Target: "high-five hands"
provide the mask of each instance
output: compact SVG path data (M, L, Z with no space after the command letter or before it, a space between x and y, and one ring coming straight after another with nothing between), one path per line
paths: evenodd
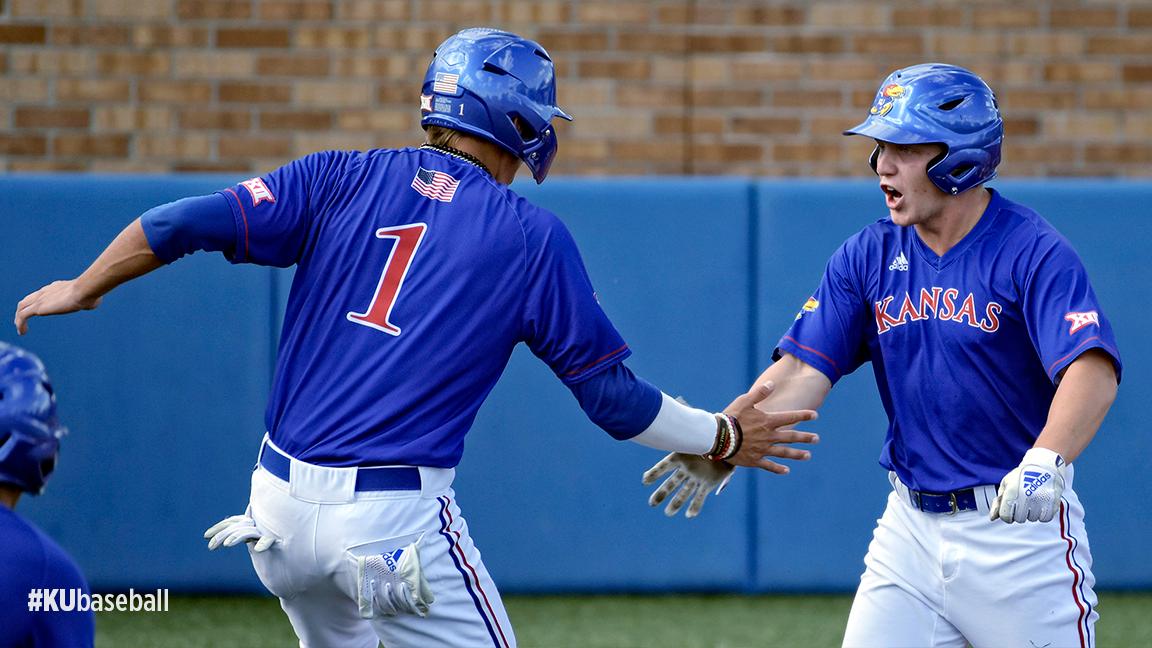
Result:
M817 434L792 429L793 424L818 419L817 411L810 410L764 411L755 406L769 397L775 389L773 383L758 384L735 400L723 412L737 419L743 434L742 445L736 455L726 461L731 464L758 468L778 474L789 473L788 467L767 459L768 456L796 460L806 460L810 458L810 451L790 447L786 444L800 443L813 444L820 440Z
M799 422L817 419L817 413L812 410L799 410L768 412L758 409L755 405L766 399L774 389L772 383L756 386L736 399L723 412L737 419L743 434L739 451L726 461L714 461L701 456L682 453L671 453L643 474L643 484L651 485L664 475L669 475L650 497L649 506L659 506L673 491L679 489L665 508L665 515L675 516L686 502L690 502L684 516L690 518L698 515L709 493L719 494L730 481L736 465L759 468L778 474L787 474L790 468L766 458L771 457L798 460L809 460L810 451L789 447L795 443L818 443L818 434L799 431L789 427Z

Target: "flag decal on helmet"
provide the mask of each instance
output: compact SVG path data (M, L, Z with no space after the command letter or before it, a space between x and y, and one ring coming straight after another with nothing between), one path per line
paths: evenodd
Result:
M433 92L443 94L448 94L452 95L456 94L458 89L459 75L448 73L437 73L433 85Z

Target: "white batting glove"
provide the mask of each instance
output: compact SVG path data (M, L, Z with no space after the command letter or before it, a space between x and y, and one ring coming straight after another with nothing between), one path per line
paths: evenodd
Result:
M243 542L251 544L254 552L262 552L273 546L280 539L270 533L263 532L256 525L254 520L247 514L230 516L215 524L204 532L204 538L209 540L208 546L209 550L214 550L222 546L231 547Z
M428 582L424 576L415 541L405 547L388 553L357 557L358 606L361 618L374 618L380 616L392 616L402 613L410 613L422 617L426 616L430 605L435 599Z
M712 461L696 455L680 453L671 453L643 474L644 485L651 485L660 477L670 472L672 473L649 498L649 505L654 507L659 505L674 489L681 488L669 502L664 512L668 516L675 516L686 502L691 500L685 514L688 519L698 515L707 497L712 490L718 495L726 486L732 477L735 467L724 462Z
M1059 453L1043 448L1031 448L1024 456L1019 466L1007 474L1001 482L997 496L990 507L990 520L1000 519L1007 523L1031 521L1050 522L1056 514L1065 485L1065 464Z

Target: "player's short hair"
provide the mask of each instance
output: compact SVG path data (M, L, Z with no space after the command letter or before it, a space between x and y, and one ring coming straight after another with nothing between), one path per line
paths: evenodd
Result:
M0 482L32 494L39 494L56 465L59 448L59 440L66 430L57 421L55 395L43 364L37 356L19 347L0 342Z
M896 144L940 143L946 149L926 167L928 176L940 190L954 195L993 179L1001 159L1003 124L994 92L979 76L968 70L954 65L927 63L896 70L885 79L878 89L875 100L865 121L851 129L844 131L844 135L861 135ZM875 172L879 147L869 159Z
M453 129L441 126L431 125L424 129L426 134L425 139L426 143L436 146L443 147L454 147L461 136L460 132Z
M421 98L422 127L441 126L482 138L494 143L524 162L538 183L545 180L557 150L557 140L552 123L553 118L572 119L556 105L555 72L551 57L538 43L501 30L482 28L464 29L447 39L437 48L424 79Z

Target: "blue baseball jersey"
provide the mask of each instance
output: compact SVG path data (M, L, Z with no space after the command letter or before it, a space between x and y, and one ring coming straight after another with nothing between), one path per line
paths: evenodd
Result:
M569 386L605 370L629 356L629 348L601 309L572 236L555 215L526 201L475 165L442 151L414 149L316 153L221 192L233 211L234 243L226 253L233 261L297 268L288 300L266 423L272 442L301 460L328 466L404 464L451 468L460 461L465 433L505 367L515 345L522 341Z
M5 506L0 505L0 544L3 548L3 558L0 562L0 648L30 648L34 646L51 646L55 648L86 648L94 645L94 615L92 611L29 611L29 593L36 589L80 590L90 595L87 583L73 560L48 536ZM66 599L70 607L80 598L69 592ZM62 594L57 594L54 600L59 601Z
M990 203L971 233L940 257L921 241L913 227L898 227L887 218L869 226L845 242L830 258L817 292L806 303L775 351L789 353L821 371L834 382L870 360L890 424L879 461L913 489L942 493L983 484L998 484L1034 443L1045 424L1061 371L1087 349L1101 349L1113 358L1119 379L1121 365L1112 329L1096 298L1081 260L1067 240L1035 212L992 191Z

